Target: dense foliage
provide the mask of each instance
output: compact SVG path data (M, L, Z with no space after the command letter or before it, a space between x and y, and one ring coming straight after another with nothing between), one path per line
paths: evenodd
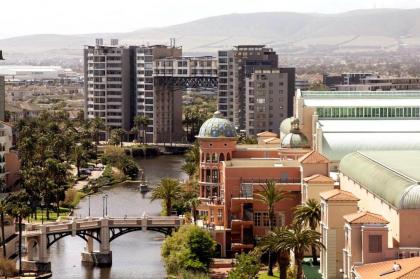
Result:
M113 146L106 147L102 156L102 163L104 164L113 166L119 169L126 175L133 179L137 177L139 170L136 163L132 157L126 155L124 149L120 147Z
M178 274L179 271L185 270L195 272L207 272L213 255L215 251L216 243L208 232L194 225L183 225L180 229L164 240L161 250L167 272L171 274Z
M241 253L240 255L236 256L236 263L234 268L230 271L228 275L228 279L251 279L255 278L259 271L261 266L260 263L260 259L256 256L250 253Z

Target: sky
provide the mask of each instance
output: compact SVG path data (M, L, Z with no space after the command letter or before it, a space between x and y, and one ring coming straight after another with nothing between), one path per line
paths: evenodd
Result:
M389 8L420 8L420 0L2 0L0 4L0 38L12 37L33 34L73 34L115 32L128 32L143 28L168 26L207 17L235 13L242 13L287 11L307 13L335 13L358 9Z

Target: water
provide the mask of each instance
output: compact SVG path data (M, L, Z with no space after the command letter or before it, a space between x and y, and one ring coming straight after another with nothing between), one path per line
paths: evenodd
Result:
M49 254L54 278L62 279L79 278L91 279L96 278L106 279L113 278L129 279L134 278L165 278L165 273L160 254L160 248L163 237L161 233L136 231L123 235L111 242L111 248L113 255L113 263L111 268L100 268L87 265L81 263L81 253L85 246L85 241L78 237L66 237L53 244L49 249ZM103 195L108 194L108 215L112 217L133 216L140 216L145 212L149 215L158 215L161 209L161 201L150 202L149 193L145 195L141 194L135 184L122 184L106 188L102 192L91 196L91 216L103 216ZM145 169L145 175L150 185L155 185L164 177L171 177L183 179L187 178L186 174L182 172L183 156L160 156L155 158L138 160L139 166ZM79 208L74 213L85 218L88 214L88 199L84 198L80 203Z

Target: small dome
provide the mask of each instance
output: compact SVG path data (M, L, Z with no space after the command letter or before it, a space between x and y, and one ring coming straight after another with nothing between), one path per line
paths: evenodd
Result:
M216 111L213 116L213 117L205 121L202 125L199 132L198 138L220 138L218 137L234 138L237 136L235 128L233 124L228 120L224 118L220 111Z
M291 127L289 130L289 132L282 140L281 147L284 148L308 148L310 147L309 142L306 136L300 131L299 126L299 120L297 119L293 119L290 121Z
M291 117L283 120L280 125L280 137L281 139L289 133L291 129L292 125L291 126L292 121L296 119L295 117Z

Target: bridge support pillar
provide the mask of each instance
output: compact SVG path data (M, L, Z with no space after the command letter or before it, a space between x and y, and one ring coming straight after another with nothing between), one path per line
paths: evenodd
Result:
M99 251L93 251L93 243L88 243L93 239L89 238L86 248L86 251L82 252L82 262L86 262L91 263L97 266L112 266L112 251L110 251L109 232L109 226L108 222L109 222L108 218L101 219L100 238L101 241L99 247Z
M25 244L27 251L27 256L23 259L22 264L22 269L27 270L45 273L51 273L51 264L48 260L47 247L48 242L46 228L45 226L41 226L41 234L37 236L31 237L26 238Z

